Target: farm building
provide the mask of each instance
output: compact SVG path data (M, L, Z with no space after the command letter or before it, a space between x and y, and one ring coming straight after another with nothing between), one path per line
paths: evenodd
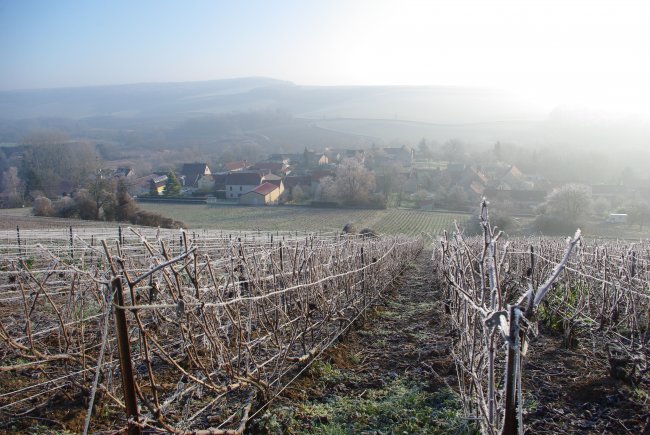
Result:
M265 182L248 192L244 194L239 198L239 203L247 205L262 205L277 204L280 193L279 187L268 182Z

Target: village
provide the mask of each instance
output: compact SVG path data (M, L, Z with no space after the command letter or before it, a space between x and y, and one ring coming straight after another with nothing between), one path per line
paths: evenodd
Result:
M550 180L538 174L526 174L515 165L497 161L484 165L422 158L415 149L405 145L401 147L361 149L325 149L319 152L305 148L303 153L269 155L267 160L252 162L246 160L227 162L212 168L204 161L179 164L177 171L159 172L143 175L128 166L114 169L114 176L128 179L129 193L141 202L156 201L169 201L203 203L215 205L247 205L254 206L291 204L321 207L406 208L471 212L484 196L497 205L501 211L513 216L534 216L549 194L568 183L564 181ZM594 210L605 221L618 224L627 223L627 214L618 212L627 201L644 200L649 193L648 189L620 184L595 184L588 186ZM327 184L337 177L337 171L346 161L355 163L356 176L370 178L366 191L358 201L340 201L335 192L328 191ZM169 185L179 183L171 193Z

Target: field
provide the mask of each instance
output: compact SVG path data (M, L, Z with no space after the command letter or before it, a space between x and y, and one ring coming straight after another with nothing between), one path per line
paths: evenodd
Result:
M225 206L213 207L200 205L157 204L141 203L140 207L148 211L156 212L183 222L190 228L206 228L230 230L295 231L318 231L329 232L340 231L347 222L354 222L359 229L367 227L375 230L382 234L400 234L417 235L422 234L437 235L452 227L455 219L461 223L467 220L470 216L461 214L429 212L414 210L390 209L385 210L321 209L301 207L251 207Z
M6 209L0 209L0 230L15 230L17 226L22 230L27 229L42 229L67 228L71 226L75 228L84 227L116 227L120 225L116 222L104 222L75 219L55 218L49 218L36 216L32 216L32 207L24 207L26 208Z

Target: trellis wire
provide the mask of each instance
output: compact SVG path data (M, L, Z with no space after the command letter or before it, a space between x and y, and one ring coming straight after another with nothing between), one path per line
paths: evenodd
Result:
M453 236L445 235L433 255L434 268L446 284L446 307L457 335L452 351L456 362L460 391L466 413L478 419L482 433L523 433L521 377L525 366L529 338L536 334L538 320L560 326L566 346L574 346L577 340L589 341L591 348L603 347L610 356L604 363L615 369L615 364L625 365L637 384L649 370L650 308L650 242L642 241L632 244L597 241L588 244L577 234L567 242L544 238L515 238L501 244L501 233L495 233L489 222L487 202L483 200L481 215L482 237L464 237L459 228Z
M143 408L139 419L129 422L130 429L150 426L177 433L211 427L210 433L231 433L243 431L254 401L264 403L284 386L284 377L308 363L354 321L422 248L422 240L403 237L365 238L335 234L322 234L201 231L190 235L177 231L137 229L79 229L71 231L22 230L20 247L0 244L0 344L1 370L18 383L0 383L0 411L8 422L13 414L30 412L63 398L82 394L104 407L119 409L123 406L115 333L101 334L109 311L124 311L127 316L138 405ZM107 287L118 277L124 282L124 302L122 306L106 299ZM44 373L47 381L18 378L19 373ZM101 427L101 421L91 417L92 404L86 410L91 430ZM49 389L34 396L29 394L49 382ZM105 251L97 241L105 240Z

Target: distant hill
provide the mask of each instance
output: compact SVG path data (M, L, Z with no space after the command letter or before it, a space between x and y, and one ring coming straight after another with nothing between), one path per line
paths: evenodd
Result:
M501 139L516 139L532 125L545 119L547 113L502 92L478 88L439 86L299 86L290 82L260 77L197 82L132 84L109 86L9 91L0 92L0 142L15 142L35 130L51 129L65 132L71 137L81 137L120 142L126 136L144 145L164 133L163 146L177 146L188 142L203 144L213 141L237 142L243 138L259 141L259 136L268 137L270 143L284 142L289 148L349 143L361 146L373 141L418 140L423 137L439 141L455 138L486 143ZM278 122L274 114L261 124L254 113L277 113L289 114L295 122ZM297 130L301 143L294 144Z
M150 117L187 115L193 113L210 113L255 108L264 102L253 90L261 90L267 87L293 87L292 83L266 78L241 78L233 79L197 82L128 84L124 85L7 91L0 92L0 118L17 119L58 117L63 118L114 117L130 118L137 117Z
M135 84L93 87L8 91L0 92L0 118L11 119L46 118L54 117L63 118L116 117L120 118L155 117L182 117L238 111L266 109L283 109L298 117L317 118L367 118L394 119L448 124L490 122L542 120L547 114L502 92L476 88L451 87L381 86L351 86L347 87L299 86L289 82L266 78L247 78L196 82Z
M255 144L261 153L299 151L305 147L320 148L328 146L353 148L400 143L414 145L423 138L439 144L454 139L488 148L498 141L544 150L552 148L566 157L569 149L575 151L572 158L583 159L581 153L602 153L607 161L616 160L641 172L649 163L650 123L647 117L627 118L606 117L573 108L542 108L502 91L471 87L435 86L301 86L287 81L258 77L198 82L128 84L124 85L52 89L0 91L0 143L19 143L33 132L54 131L63 133L72 139L90 140L102 145L106 159L115 154L116 148L141 154L143 149L194 149L198 158L228 150L234 151L246 144ZM186 150L180 158L189 158Z

